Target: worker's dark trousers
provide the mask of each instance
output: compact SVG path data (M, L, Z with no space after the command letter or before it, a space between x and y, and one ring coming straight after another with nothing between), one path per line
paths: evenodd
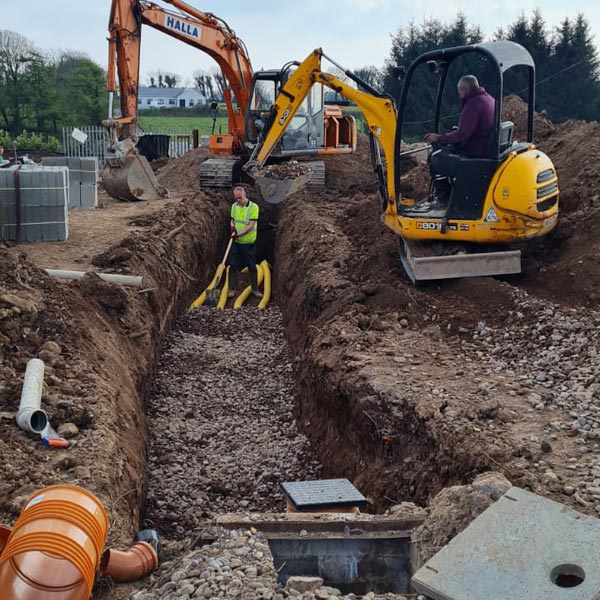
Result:
M431 154L429 160L430 173L433 181L437 198L443 202L448 202L451 194L451 187L450 178L455 178L461 158L459 155L453 154L444 149L440 149Z
M251 285L253 290L257 290L258 286L256 262L256 251L255 244L243 244L234 242L232 249L230 265L231 265L230 274L230 288L233 289L237 288L238 274L247 266Z

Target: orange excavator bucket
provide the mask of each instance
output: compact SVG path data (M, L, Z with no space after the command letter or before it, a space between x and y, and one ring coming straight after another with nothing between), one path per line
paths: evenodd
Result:
M104 187L109 195L117 199L131 201L148 201L168 197L168 190L160 185L146 158L140 154L137 148L133 147L125 154L121 156L107 156L102 177Z

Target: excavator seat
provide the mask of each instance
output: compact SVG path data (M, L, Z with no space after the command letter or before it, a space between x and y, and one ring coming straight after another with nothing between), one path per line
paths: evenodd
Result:
M491 181L500 164L505 160L512 151L525 151L529 145L513 142L514 123L510 121L500 123L498 134L498 147L495 136L491 136L490 141L489 158L475 158L461 157L458 173L451 181L452 192L451 193L449 219L481 219L485 199Z

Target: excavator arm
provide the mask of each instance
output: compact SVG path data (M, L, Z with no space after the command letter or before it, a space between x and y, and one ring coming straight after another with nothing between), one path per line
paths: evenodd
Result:
M226 83L224 98L227 109L229 126L229 141L225 146L228 151L238 151L243 147L245 114L248 105L253 73L248 53L244 44L226 23L212 14L199 11L181 0L162 0L178 10L168 10L156 4L140 0L112 0L109 24L109 54L107 84L109 95L109 119L103 123L110 131L111 143L108 158L107 180L109 184L107 190L112 196L130 199L148 199L155 196L151 188L162 195L147 163L140 155L126 165L123 160L136 152L134 148L138 109L138 96L142 26L147 25L196 48L210 55L219 65ZM119 80L121 107L121 118L112 119L112 99L116 91L117 75Z
M247 171L264 165L300 106L314 84L321 83L356 104L366 119L372 140L379 143L372 146L375 169L378 175L382 200L386 206L386 212L397 215L395 184L395 171L394 148L397 116L393 101L375 90L360 80L350 71L344 71L347 75L369 91L360 91L337 77L322 70L322 60L324 56L322 49L316 49L299 65L281 89L275 101L264 129L261 141L257 145L250 160L244 167ZM378 148L383 150L387 167L387 174L380 159Z

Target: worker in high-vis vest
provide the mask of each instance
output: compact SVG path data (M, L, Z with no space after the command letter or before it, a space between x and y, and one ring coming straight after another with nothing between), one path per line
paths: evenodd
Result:
M257 237L257 226L259 214L259 206L248 199L244 187L236 186L233 190L234 202L231 209L231 236L234 242L232 247L229 276L229 297L235 297L240 272L247 266L253 295L261 299L262 295L258 288L258 280L256 262L256 251L255 244Z

